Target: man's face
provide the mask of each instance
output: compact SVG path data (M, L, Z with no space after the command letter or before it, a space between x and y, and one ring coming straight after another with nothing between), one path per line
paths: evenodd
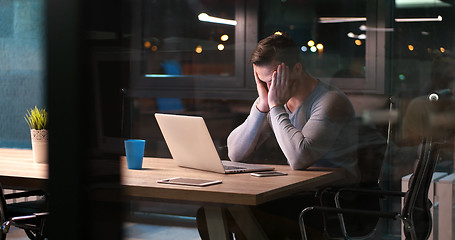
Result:
M277 68L278 64L276 63L270 63L272 64L259 66L255 65L254 68L260 81L265 82L266 84L269 89L271 84L273 72L277 70Z

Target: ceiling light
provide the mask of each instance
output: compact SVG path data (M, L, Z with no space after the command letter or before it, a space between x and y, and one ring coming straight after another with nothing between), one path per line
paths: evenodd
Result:
M367 26L363 24L358 28L362 31L369 31L386 32L391 32L395 30L392 28L381 28L371 27L367 27Z
M320 17L319 19L319 23L334 23L351 22L358 22L365 21L368 19L365 17Z
M357 22L366 22L368 18L364 17L320 17L318 21L320 23L338 23ZM435 17L423 18L397 18L396 17L395 22L430 22L443 21L442 16L438 15L440 16ZM390 29L386 28L381 29L379 28L373 29L362 25L361 28L362 29L374 30L379 31L394 31Z
M438 17L428 18L397 18L396 17L395 22L430 22L443 21L442 16L439 15Z
M452 4L439 0L395 0L395 6L398 8L417 8L422 7L450 7L451 5Z
M231 25L235 26L238 23L234 20L230 20L216 17L210 16L209 15L205 13L202 13L198 15L198 19L201 21L215 23Z

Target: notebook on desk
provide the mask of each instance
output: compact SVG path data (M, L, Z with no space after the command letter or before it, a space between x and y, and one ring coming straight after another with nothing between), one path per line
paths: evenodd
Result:
M273 170L273 167L221 160L203 118L198 116L190 116L156 113L155 116L156 119L172 156L179 166L221 173L235 173L252 172Z

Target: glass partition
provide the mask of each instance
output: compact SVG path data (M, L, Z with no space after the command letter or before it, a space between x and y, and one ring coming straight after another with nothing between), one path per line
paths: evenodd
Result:
M140 138L146 140L145 157L160 158L172 158L154 116L156 112L203 116L220 158L227 159L227 136L248 117L257 93L251 66L248 59L258 40L277 32L288 33L301 47L302 60L309 72L320 80L334 84L344 91L354 107L356 119L360 126L372 127L388 145L388 152L373 148L383 159L379 186L386 190L401 191L402 178L413 172L419 153L422 138L430 134L437 134L438 143L442 143L440 157L435 171L448 175L453 174L455 114L453 93L455 72L455 62L453 57L455 13L454 3L443 0L420 1L406 0L355 0L351 1L323 0L218 0L214 1L168 0L119 0L113 4L115 11L106 11L106 6L96 1L91 13L90 18L83 21L96 21L90 40L86 42L90 47L91 78L64 80L80 84L84 81L91 82L83 86L95 91L95 101L85 105L92 105L97 118L94 126L98 139L90 141L115 160L124 154L123 138ZM121 204L124 209L112 211L120 218L99 214L104 219L123 221L122 233L116 234L126 239L175 239L199 236L196 220L197 212L204 203L179 200L137 198L125 192ZM400 239L402 227L400 221L382 221L375 232L378 239ZM25 86L15 71L18 64L3 64L6 90L13 97L10 86ZM123 165L116 165L114 174L107 176L95 175L95 179L110 184L122 184L119 174ZM16 52L5 48L16 41L1 38L0 55L7 56ZM401 199L385 201L382 209L400 211ZM78 57L65 51L57 51L64 60L62 64L72 65L70 60ZM69 174L61 174L59 178L52 179L53 183L67 184L73 180ZM445 234L433 224L434 239ZM429 95L435 91L443 101L435 103ZM11 8L22 5L5 1L0 6ZM83 181L77 186L86 191L94 190ZM358 157L368 157L372 152L358 151ZM152 176L157 169L149 166L142 171L149 171ZM106 165L96 166L94 172L106 170ZM70 36L55 34L54 39L60 40ZM96 192L109 201L113 199L103 192ZM74 176L85 174L72 167ZM7 105L17 100L7 96ZM66 172L67 162L58 162ZM49 50L61 50L54 43ZM12 14L0 18L12 20ZM61 71L60 65L49 71ZM78 158L68 164L80 163ZM82 102L86 95L79 95ZM87 211L95 211L97 205ZM66 133L65 127L59 133Z
M444 1L410 1L396 0L394 8L390 9L393 14L393 34L390 59L391 67L390 83L397 114L397 123L392 138L395 145L395 151L390 161L390 167L386 169L389 188L399 190L401 186L402 177L413 171L420 152L422 138L432 138L435 142L442 143L439 155L439 160L435 171L444 174L453 173L454 151L453 135L449 133L454 129L443 122L453 122L454 103L448 98L433 102L428 97L432 92L444 89L453 89L453 82L455 74L455 62L453 57L454 37L453 31L454 27L454 5ZM432 236L442 236L448 233L438 232L438 216L434 215ZM386 231L400 234L400 226L391 224ZM432 209L435 215L438 209L435 204ZM435 195L430 193L429 198L433 199ZM397 199L396 206L400 204ZM434 204L438 200L432 200Z

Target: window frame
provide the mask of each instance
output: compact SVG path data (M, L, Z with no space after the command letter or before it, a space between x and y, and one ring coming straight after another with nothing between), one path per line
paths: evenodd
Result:
M130 96L139 97L167 97L245 99L253 99L257 96L255 83L252 79L253 73L249 58L258 41L258 34L260 13L259 0L235 0L237 26L235 32L235 76L228 77L216 76L201 76L197 75L176 77L146 77L139 64L132 62L131 73ZM390 94L389 85L386 80L390 74L390 61L386 61L390 54L390 45L392 34L384 31L367 31L366 52L366 73L365 78L337 78L333 84L348 93ZM367 6L367 26L373 29L391 27L391 13L386 11L394 4L384 0L373 0ZM132 28L131 47L136 50L131 51L131 59L144 59L144 53L139 50L142 46L142 23L141 25L144 12L137 9L143 9L143 0L137 0L132 3L131 11L136 14L132 14ZM322 81L330 82L332 79L321 77Z
M187 75L181 76L160 76L146 77L141 65L142 64L132 63L132 80L130 86L131 94L142 97L172 96L181 97L189 97L213 95L209 91L217 90L236 89L245 88L245 82L245 40L246 28L245 20L246 16L245 11L245 0L235 0L235 7L237 26L235 26L235 75L227 77L209 75L211 76L195 75L191 76ZM131 10L137 14L132 14L132 30L131 47L136 50L131 52L131 59L141 59L141 61L145 61L144 53L140 50L142 47L142 29L143 25L137 23L142 23L142 19L145 13L143 10L139 12L139 9L143 9L143 0L139 0L134 2ZM226 96L231 94L222 94ZM195 91L187 91L191 89Z

